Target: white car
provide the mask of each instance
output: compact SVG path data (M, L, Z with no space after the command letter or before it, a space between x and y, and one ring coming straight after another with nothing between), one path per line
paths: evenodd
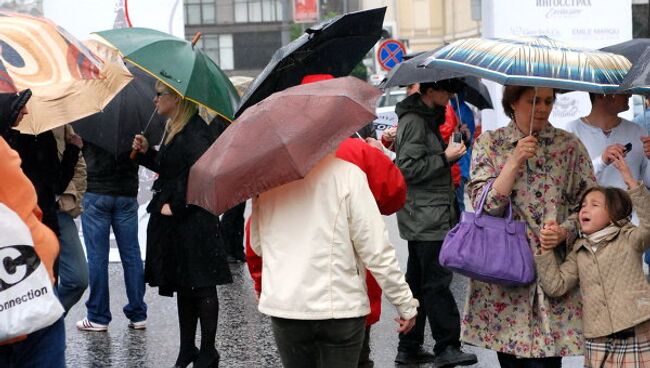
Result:
M389 127L397 125L398 118L395 112L395 105L406 97L406 88L401 88L399 89L392 89L387 91L379 98L376 109L377 119L374 120L374 124L379 137L381 132Z

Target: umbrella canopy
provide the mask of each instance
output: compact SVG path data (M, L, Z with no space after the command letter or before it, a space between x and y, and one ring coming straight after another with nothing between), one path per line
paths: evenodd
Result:
M381 88L388 88L396 86L403 86L415 83L426 82L436 82L440 80L463 77L467 74L463 73L441 68L427 68L419 66L441 48L430 51L418 53L409 58L392 68L380 85Z
M389 72L385 80L381 83L380 87L387 88L425 82L436 82L442 80L454 78L460 78L464 82L463 89L465 92L465 101L470 103L480 109L493 108L489 92L487 88L478 78L469 76L461 78L465 74L441 68L427 68L418 66L439 49L432 51L421 53L399 64Z
M514 39L488 39L470 38L457 41L440 49L424 61L423 65L429 68L439 68L488 79L504 85L516 85L546 87L567 90L577 90L598 93L610 93L616 91L631 65L625 57L610 53L595 50L581 49L568 46L544 36L522 37Z
M650 48L646 48L637 61L628 72L621 84L619 92L627 93L646 94L650 93Z
M37 134L79 119L102 110L117 93L131 80L131 76L125 68L116 64L104 63L93 55L86 47L60 27L46 19L22 14L0 11L0 45L1 51L0 92L13 92L29 88L34 93L27 106L30 112L17 127L22 133Z
M140 68L171 88L184 98L211 109L225 118L231 120L239 100L237 92L228 78L210 58L192 42L187 41L166 33L151 29L143 28L120 28L95 33L122 52L124 59Z
M240 96L243 96L246 91L251 84L254 79L253 77L241 76L231 76L229 78L235 88Z
M345 139L373 119L376 101L381 94L380 90L354 77L343 77L325 81L296 86L274 94L246 110L215 142L191 168L188 187L188 202L198 205L215 214L220 214L228 209L257 194L302 177L327 154L331 152Z
M156 144L160 141L164 130L164 118L156 113L153 100L156 95L155 84L155 79L148 74L129 64L128 68L134 77L133 81L122 90L108 105L103 112L86 117L73 123L74 130L84 139L116 155L130 151L134 135L143 133L151 143Z
M276 51L267 65L253 82L242 99L236 113L238 117L244 110L274 93L299 84L304 76L310 74L330 74L336 77L347 76L380 39L386 7L344 14L309 28L302 36Z
M618 54L626 57L632 64L636 64L637 61L641 59L641 56L648 46L650 48L650 38L637 38L631 40L616 44L601 48L600 50L603 51Z

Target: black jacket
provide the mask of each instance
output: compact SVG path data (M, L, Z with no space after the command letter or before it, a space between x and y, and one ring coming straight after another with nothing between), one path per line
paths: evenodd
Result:
M145 269L145 281L152 286L158 286L161 295L170 295L175 291L191 288L208 287L233 282L227 263L219 227L219 218L202 208L187 204L186 200L188 179L190 168L209 147L212 143L215 135L199 116L195 115L181 132L177 133L168 144L163 143L159 151L150 148L145 155L138 155L140 164L160 174L153 186L154 195L147 209L151 214L147 230L147 249ZM160 215L161 208L166 202L170 205L173 216Z
M139 183L138 174L138 164L129 158L130 152L121 153L117 157L112 153L101 148L87 141L84 141L83 154L86 163L87 177L87 192L106 195L133 197L137 196Z
M42 222L59 236L59 228L57 214L59 207L56 201L56 197L64 192L73 176L80 152L78 147L67 143L62 159L59 160L56 140L51 130L37 135L22 134L14 130L5 133L5 138L12 148L17 151L21 159L21 167L23 171L33 184L36 190L39 206L43 213Z

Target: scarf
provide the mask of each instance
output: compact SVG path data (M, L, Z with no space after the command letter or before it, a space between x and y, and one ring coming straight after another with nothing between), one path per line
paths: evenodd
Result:
M607 238L616 233L620 231L621 227L617 226L616 224L610 223L610 225L600 230L588 235L584 235L584 237L588 241L590 245L592 250L595 251L600 244Z

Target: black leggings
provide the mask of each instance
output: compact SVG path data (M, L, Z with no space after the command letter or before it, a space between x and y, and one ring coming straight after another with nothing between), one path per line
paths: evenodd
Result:
M194 367L202 367L217 366L219 359L219 355L215 347L215 342L217 329L219 305L216 287L207 287L178 292L177 299L180 333L180 349L177 363L194 361ZM201 330L201 345L198 354L195 345L195 339L197 323L200 319Z
M518 358L514 355L497 352L498 358L501 368L562 368L562 357L537 358Z

